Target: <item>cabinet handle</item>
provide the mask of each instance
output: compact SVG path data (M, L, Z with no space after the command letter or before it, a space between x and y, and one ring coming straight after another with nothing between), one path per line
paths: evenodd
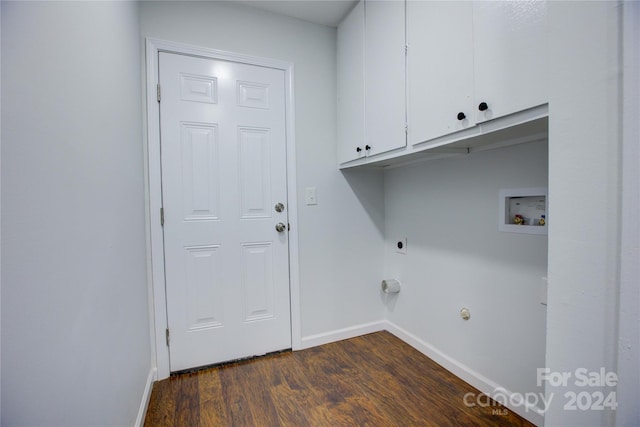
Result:
M365 148L365 150L369 150L372 148L368 145L366 145Z
M463 112L459 112L457 115L457 119L460 121L464 120L466 117L466 116Z
M358 147L356 149L357 153L360 153L362 150L362 148Z
M485 102L481 102L478 107L479 111L486 111L488 108L488 104Z

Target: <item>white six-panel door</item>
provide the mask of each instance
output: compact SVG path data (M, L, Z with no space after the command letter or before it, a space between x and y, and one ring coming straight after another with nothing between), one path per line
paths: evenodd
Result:
M161 152L167 316L170 333L170 371L176 371L291 348L290 298L288 268L288 232L275 230L278 223L287 224L285 105L285 71L266 67L166 53L159 53ZM281 202L285 207L279 213L274 207Z

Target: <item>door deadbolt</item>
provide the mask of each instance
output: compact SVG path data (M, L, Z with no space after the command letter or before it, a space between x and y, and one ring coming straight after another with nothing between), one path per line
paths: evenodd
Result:
M286 225L282 223L277 223L279 224L276 224L275 228L277 231L278 232L282 232L286 230Z
M275 206L275 211L278 212L283 212L285 208L284 204L282 203L277 203Z

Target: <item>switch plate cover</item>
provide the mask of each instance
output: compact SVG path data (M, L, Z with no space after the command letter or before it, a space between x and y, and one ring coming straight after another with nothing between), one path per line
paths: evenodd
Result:
M316 187L306 187L305 192L305 197L306 205L317 205L317 194Z

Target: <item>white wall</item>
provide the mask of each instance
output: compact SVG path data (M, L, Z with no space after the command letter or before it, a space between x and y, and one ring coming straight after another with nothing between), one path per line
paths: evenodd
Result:
M601 391L607 394L615 388L581 387L575 384L575 369L616 371L616 363L619 277L621 196L620 185L620 45L620 2L549 2L550 44L550 93L549 175L552 212L549 240L549 280L546 366L553 372L568 372L572 375L566 387L555 387L547 382L546 395L554 399L545 421L546 426L581 426L614 425L613 414L608 410L565 410L564 405L569 401L564 395L567 391L575 393ZM636 377L624 381L639 381Z
M141 128L139 22L137 4L125 2L1 2L2 12L2 351L2 425L42 426L134 425L150 369L144 223L143 153Z
M383 209L382 202L382 177L366 172L358 172L343 175L337 169L336 138L336 29L273 14L249 7L221 2L141 2L141 37L151 37L217 49L293 62L295 67L295 126L296 134L299 234L299 244L302 334L311 344L317 335L370 322L381 320L383 310L378 300L377 286L382 272L381 263L374 261L382 258ZM304 205L304 191L307 186L317 186L318 206ZM358 198L354 193L353 187L358 189Z
M0 7L0 101L2 98L2 89L1 85L2 75L1 71L2 67L2 53L1 55L2 47L2 7ZM1 401L2 403L1 390L1 368L2 364L1 361L2 357L1 340L1 332L0 335L0 425L2 418L2 408ZM1 127L2 119L2 115L1 100L0 103L0 189L1 187L1 157L2 125ZM0 245L0 332L1 330L1 318L2 320L1 309L2 282L1 265L2 265L1 258L1 243ZM1 225L1 202L2 196L0 190L0 223ZM0 242L1 242L1 227L0 225Z
M640 391L640 228L638 218L640 214L640 125L637 120L640 115L640 43L640 2L624 2L623 74L623 99L622 198L621 261L619 320L618 363L617 369L620 380L617 391L619 406L616 412L616 426L640 426L640 407L637 403Z
M404 286L397 297L386 302L388 320L468 370L512 392L543 392L535 383L536 368L544 366L546 309L541 303L542 277L546 276L547 236L502 232L498 231L499 191L504 188L547 187L547 143L542 141L452 158L425 162L390 170L385 173L386 275L400 278ZM394 245L396 238L408 238L406 255L396 253ZM472 313L469 321L462 320L459 313L464 306Z

